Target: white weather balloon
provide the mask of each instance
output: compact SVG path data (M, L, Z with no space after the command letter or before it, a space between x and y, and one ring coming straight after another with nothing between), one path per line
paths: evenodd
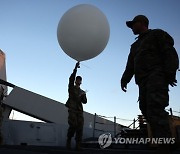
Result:
M110 31L109 24L107 19L105 15L96 7L92 5L86 4L82 4L74 7L70 9L64 14L60 20L58 25L57 32L58 41L60 45L64 52L72 58L78 61L82 61L90 59L95 57L101 53L103 51L107 44L109 39Z

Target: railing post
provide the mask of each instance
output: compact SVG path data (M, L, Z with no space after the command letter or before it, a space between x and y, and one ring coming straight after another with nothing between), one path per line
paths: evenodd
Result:
M136 121L134 117L133 124L133 129L135 129L135 123Z
M96 112L94 115L94 119L93 132L93 139L95 136L95 130L96 118Z
M172 117L173 115L172 108L169 109L171 110L169 110Z
M114 116L114 138L116 134L116 116Z

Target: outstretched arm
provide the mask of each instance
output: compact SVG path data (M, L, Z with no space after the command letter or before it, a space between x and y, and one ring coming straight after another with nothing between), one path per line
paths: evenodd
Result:
M77 62L74 69L72 74L71 75L69 79L69 88L74 86L74 83L77 71L77 68L80 68L80 64L81 63Z

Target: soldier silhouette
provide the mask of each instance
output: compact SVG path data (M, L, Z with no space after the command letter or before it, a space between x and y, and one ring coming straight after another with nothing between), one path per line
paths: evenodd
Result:
M149 21L147 17L143 15L138 15L131 21L127 21L126 24L129 28L131 28L134 34L138 35L137 39L131 46L130 52L128 58L125 71L124 72L121 79L121 88L125 93L127 89L127 85L130 81L133 76L135 76L135 81L139 88L139 107L142 113L145 117L147 121L150 125L153 137L160 138L167 138L171 137L170 126L169 127L168 113L164 110L169 104L169 97L168 93L170 84L173 88L177 83L176 76L176 72L179 67L179 59L176 51L174 47L174 41L172 37L166 32L160 29L148 29Z
M80 64L81 63L77 62L72 74L71 75L69 79L69 83L68 87L69 97L66 103L66 107L68 108L68 114L69 112L68 119L69 127L67 135L67 141L66 145L67 149L71 149L71 139L76 133L75 141L76 139L76 150L81 150L81 145L83 133L84 118L83 115L83 107L82 103L85 104L87 103L86 92L81 89L80 86L82 82L82 77L80 76L76 76L77 71L77 67L78 69ZM74 84L75 82L75 86Z

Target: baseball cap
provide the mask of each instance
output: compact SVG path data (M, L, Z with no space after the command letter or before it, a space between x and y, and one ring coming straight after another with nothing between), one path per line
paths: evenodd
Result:
M149 21L147 17L143 15L137 15L137 17L136 15L132 21L126 21L126 23L127 27L132 28L133 24L136 22L143 22L148 26L149 25Z

